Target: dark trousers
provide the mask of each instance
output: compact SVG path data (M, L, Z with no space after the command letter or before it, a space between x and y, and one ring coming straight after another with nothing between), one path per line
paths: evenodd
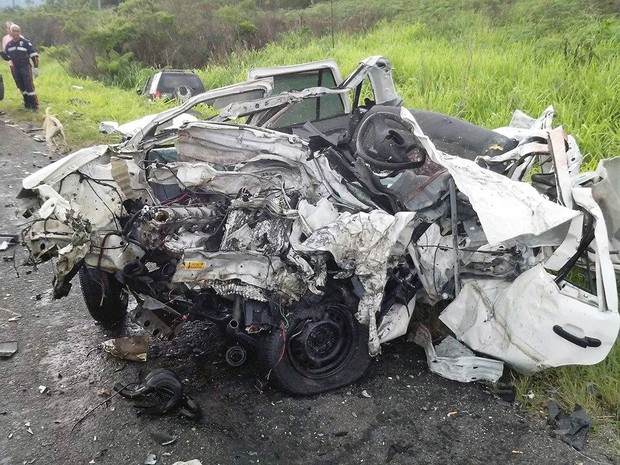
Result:
M11 67L12 74L18 88L22 93L24 100L25 107L29 109L38 109L38 101L33 80L32 69L30 65L26 66L14 66Z

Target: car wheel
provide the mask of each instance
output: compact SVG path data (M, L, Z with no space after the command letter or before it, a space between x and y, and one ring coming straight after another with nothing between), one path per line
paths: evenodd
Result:
M368 351L368 327L360 324L347 306L333 301L324 303L311 317L292 317L289 322L289 329L282 328L263 338L258 348L259 362L263 372L271 382L279 388L292 394L301 395L309 395L327 391L346 385L358 379L364 372L368 365L370 358Z
M117 324L124 319L128 305L128 294L123 286L116 278L114 274L92 268L82 267L79 272L79 279L85 304L91 316L97 321L103 324L110 325Z

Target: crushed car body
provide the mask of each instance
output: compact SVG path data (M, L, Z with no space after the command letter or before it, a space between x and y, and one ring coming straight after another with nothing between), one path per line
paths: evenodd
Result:
M499 379L502 360L523 373L569 364L596 364L605 358L616 340L620 324L615 271L618 271L620 158L602 160L596 172L580 173L581 155L574 139L553 126L551 106L536 120L516 111L510 126L493 131L442 114L404 108L393 83L391 64L384 57L369 57L344 82L331 60L251 72L248 82L196 95L180 106L130 125L125 142L82 149L25 178L20 196L29 225L23 236L34 261L55 260L54 295L60 298L69 292L71 279L78 273L88 311L98 322L114 323L124 319L130 293L138 303L129 315L155 336L172 338L189 319L204 319L218 324L240 351L256 350L261 372L280 388L295 394L312 394L345 385L360 377L382 344L406 333L417 304L448 303L439 318L457 336L436 350L428 333L418 329L414 340L424 347L432 370L456 380ZM179 127L172 123L200 103L219 110L211 120L189 121ZM582 286L569 281L581 269ZM375 97L361 101L370 89ZM307 86L298 90L298 76Z

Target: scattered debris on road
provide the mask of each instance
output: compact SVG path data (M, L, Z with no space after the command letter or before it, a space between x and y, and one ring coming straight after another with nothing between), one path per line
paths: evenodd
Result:
M149 339L147 335L137 335L111 339L103 342L101 346L104 351L115 357L126 360L142 362L146 362L148 350L148 341Z
M169 445L172 444L177 441L178 437L170 435L165 433L157 432L152 432L151 437L159 444L163 446Z
M451 336L446 337L437 347L433 347L431 333L423 324L417 326L412 340L425 350L430 371L452 380L463 382L469 382L481 380L496 382L502 376L504 365L501 361L476 356L471 350Z
M111 396L112 395L111 391L107 388L102 388L97 391L97 396L106 398Z
M502 401L511 404L515 402L516 398L516 387L511 382L507 382L500 380L495 386L494 394L498 396Z
M0 251L6 250L9 246L16 245L19 243L19 237L16 235L4 234L0 234Z
M23 425L26 427L26 431L31 435L34 435L34 432L32 431L30 422L27 422Z
M586 436L589 430L592 425L592 421L584 411L580 405L576 405L573 412L570 415L560 408L556 401L550 401L548 404L548 423L552 426L554 435L577 450L581 450L585 447L586 441Z
M17 352L18 348L18 341L9 341L7 342L0 342L0 357L5 358L9 358L11 357Z
M114 386L114 390L123 397L132 400L142 401L146 403L133 405L138 411L138 415L161 415L176 411L188 419L197 420L202 419L202 410L199 404L184 392L183 385L178 376L170 370L159 368L148 373L140 384L130 388L119 383Z

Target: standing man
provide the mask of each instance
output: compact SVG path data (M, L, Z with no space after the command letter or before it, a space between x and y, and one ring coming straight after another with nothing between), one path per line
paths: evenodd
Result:
M21 35L21 28L15 24L10 25L11 40L6 44L0 55L5 60L12 62L11 72L18 88L22 93L24 99L25 107L34 111L38 110L38 101L35 90L33 79L33 75L38 77L38 66L39 62L38 55L31 42ZM30 60L32 60L34 68L31 67Z

